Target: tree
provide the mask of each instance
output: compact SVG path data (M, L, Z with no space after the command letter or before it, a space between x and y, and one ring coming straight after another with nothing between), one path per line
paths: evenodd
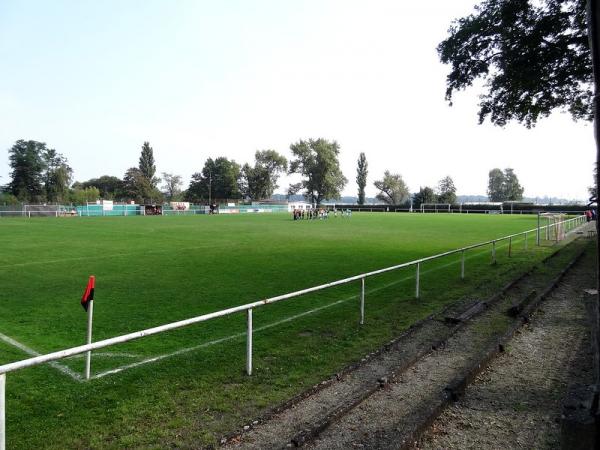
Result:
M503 171L497 168L493 168L489 173L488 190L488 197L492 202L509 201L518 201L522 200L524 189L520 184L516 175L513 169L507 168Z
M151 184L147 177L143 174L139 168L133 167L127 170L123 179L123 193L126 198L134 200L138 203L153 202L162 201L162 194L154 187Z
M42 154L42 158L44 162L44 171L43 175L44 183L44 188L47 201L56 202L66 200L69 195L69 187L72 181L72 170L64 156L58 153L53 149L46 149Z
M357 173L356 180L358 187L358 205L365 205L365 189L367 182L368 169L368 165L365 154L364 152L361 152L358 159L357 164Z
M99 189L100 197L104 199L115 199L123 197L123 181L119 178L114 176L104 175L97 178L95 178L79 183L82 188L95 187Z
M456 204L456 188L452 179L449 175L439 181L438 188L438 192L437 199L439 203Z
M300 183L290 186L289 193L294 194L300 190L304 189L304 196L313 204L318 204L327 199L336 199L340 197L341 191L348 181L341 171L338 160L339 150L339 144L335 141L328 141L319 137L318 139L300 140L289 147L295 159L291 162L289 174L298 173L305 177Z
M505 183L506 181L504 173L498 168L493 168L489 173L489 177L487 193L488 197L491 202L496 202L505 201Z
M216 200L237 199L241 198L240 185L241 169L239 164L224 157L219 157L215 159L209 158L206 161L201 173L194 173L191 178L190 184L186 193L186 199L200 202Z
M413 197L413 208L420 208L422 204L433 203L437 203L437 197L433 189L430 187L425 186L420 188L419 192L415 193Z
M181 176L163 172L162 175L164 184L163 185L163 189L166 197L171 201L175 200L181 195L182 178Z
M592 186L588 188L588 191L590 196L589 201L592 202L596 202L597 200L597 191L596 186ZM597 162L594 166L593 175L594 182L597 178Z
M520 184L517 177L512 168L506 168L504 172L505 178L505 195L507 201L518 201L522 200L523 196L524 188Z
M32 140L26 141L22 140L18 140L9 151L9 160L11 181L8 185L8 190L21 201L28 201L39 202L44 200L43 177L44 164L43 155L46 150L46 144Z
M100 198L100 192L98 188L92 186L83 188L78 186L71 190L70 194L70 198L71 202L77 205L85 205L89 202L94 202Z
M141 174L145 177L154 189L160 181L160 179L154 177L156 172L156 168L154 159L153 154L153 149L148 142L144 142L142 148L141 154L139 160L139 170Z
M554 109L567 109L574 119L592 120L592 87L593 77L586 21L586 0L485 0L476 8L473 14L455 21L449 29L449 37L438 45L438 51L441 61L452 66L447 79L446 99L451 103L454 92L470 86L478 79L483 79L486 91L481 97L479 108L479 120L481 124L488 116L493 124L504 126L511 119L530 127L536 124L539 118L548 116Z
M273 193L278 186L277 182L281 173L287 170L287 159L283 156L273 150L255 151L255 164L252 168L249 164L245 164L242 169L242 191L245 196L253 200L257 200L270 198Z
M380 191L376 196L377 199L389 205L399 205L405 203L410 197L409 191L400 174L392 174L388 171L385 171L383 179L374 182L374 186Z

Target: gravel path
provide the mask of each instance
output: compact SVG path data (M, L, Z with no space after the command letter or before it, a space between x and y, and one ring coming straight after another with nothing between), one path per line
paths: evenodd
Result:
M422 438L419 449L486 449L559 448L561 403L569 384L579 382L585 384L592 384L592 358L589 339L589 330L583 298L583 288L594 288L595 282L593 254L589 254L569 273L559 287L539 308L530 322L511 342L506 352L493 362L467 390L463 398L444 412Z

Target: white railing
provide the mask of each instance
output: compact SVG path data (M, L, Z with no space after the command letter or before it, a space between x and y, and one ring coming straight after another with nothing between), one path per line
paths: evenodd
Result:
M5 450L5 393L6 373L57 360L149 336L241 312L246 310L247 322L246 370L248 375L252 375L252 337L253 333L252 316L253 309L273 303L361 280L360 305L360 325L364 324L365 310L365 278L404 268L415 266L415 298L420 298L420 268L423 263L451 255L461 253L461 266L460 275L461 279L465 279L465 255L466 251L485 246L491 245L491 263L496 264L496 243L503 241L508 241L508 255L511 256L513 239L520 236L524 236L524 243L526 250L528 245L528 234L535 233L537 245L540 245L541 231L546 230L547 239L551 237L550 230L554 227L557 241L560 225L567 232L586 222L586 216L577 217L491 240L392 266L293 292L187 319L134 332L119 336L42 355L11 363L0 365L0 450ZM85 375L89 380L89 374L87 370Z

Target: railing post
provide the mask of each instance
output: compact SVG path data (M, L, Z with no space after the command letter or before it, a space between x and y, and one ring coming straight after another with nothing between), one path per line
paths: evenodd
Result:
M464 280L465 276L465 250L462 250L461 255L461 280Z
M496 240L492 241L492 264L496 264Z
M365 303L364 305L365 299L365 277L361 278L361 285L360 306L360 325L364 325L364 321Z
M509 242L508 255L510 259L512 252L512 237L509 237Z
M246 348L247 352L246 359L246 371L247 375L252 375L252 308L247 310L247 344Z
M420 263L417 263L416 266L416 279L415 294L415 298L418 299L419 299L420 295Z
M6 381L6 373L0 374L0 450L6 450L6 437L5 433L6 427L6 417L5 413L6 403L5 389Z

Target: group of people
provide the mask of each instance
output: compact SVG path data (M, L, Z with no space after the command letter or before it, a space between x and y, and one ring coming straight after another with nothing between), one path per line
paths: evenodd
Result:
M586 209L585 214L587 221L588 222L589 222L596 219L597 212L596 209L590 209L592 210L587 210Z
M351 217L353 212L349 209L346 209L339 211L336 209L315 208L311 209L300 209L296 208L298 209L294 209L292 214L293 220L307 220L328 219L332 214L334 217L338 217L338 213L341 217Z

